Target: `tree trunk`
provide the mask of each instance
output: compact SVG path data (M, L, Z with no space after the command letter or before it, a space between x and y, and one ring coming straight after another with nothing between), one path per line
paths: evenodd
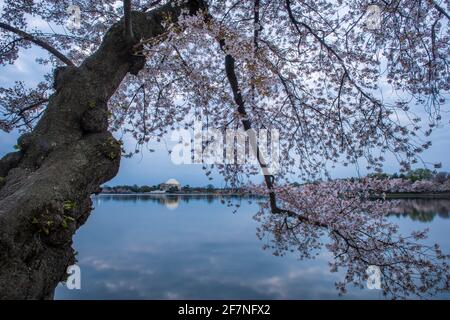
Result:
M0 160L0 299L41 299L52 298L55 286L66 277L66 267L76 262L71 238L75 232L89 217L92 206L91 196L102 184L115 176L119 168L121 149L119 142L108 132L107 103L128 72L135 74L145 65L145 57L132 56L132 48L140 40L162 35L165 30L161 22L168 16L175 22L184 8L192 15L203 7L203 0L189 0L180 5L174 6L170 3L150 12L132 12L132 28L135 41L131 41L125 37L123 20L112 26L105 36L99 49L78 67L58 68L54 78L55 92L50 98L47 109L33 131L20 137L18 141L19 151L8 154Z

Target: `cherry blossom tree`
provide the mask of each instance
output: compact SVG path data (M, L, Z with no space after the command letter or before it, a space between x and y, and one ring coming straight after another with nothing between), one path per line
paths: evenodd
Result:
M332 252L339 254L351 226L345 218L340 222L339 210L319 211L317 219L310 222L302 204L288 200L289 193L301 199L312 194L288 188L293 180L326 177L335 164L356 165L364 160L368 170L380 171L388 153L394 155L404 172L420 160L420 153L431 146L429 136L441 120L440 112L449 90L448 45L449 1L394 0L390 1L346 0L331 1L253 0L94 1L82 0L4 0L0 18L0 65L13 64L28 47L37 46L49 53L36 61L54 68L35 88L29 88L22 78L11 87L0 89L0 129L8 132L18 128L22 133L15 151L0 159L0 284L6 297L51 297L55 284L62 278L66 266L74 261L70 237L87 219L91 210L90 195L117 173L121 156L139 152L148 142L160 139L172 129L192 128L197 120L207 129L243 129L248 133L249 151L258 161L241 164L218 163L214 166L230 186L238 186L243 179L262 169L272 219L294 216L304 223L303 229L324 227L336 237ZM257 143L254 129L271 129L279 132L280 146L279 171L273 175ZM354 222L369 232L370 246L376 246L396 231L389 225L377 222L377 218L361 218ZM368 6L378 6L380 29L367 23ZM129 134L136 140L137 150L125 150L118 137ZM414 255L415 246L407 242L405 257L413 262L422 257L420 252ZM359 211L384 212L382 203L360 205ZM40 30L31 22L38 20L53 26L51 34ZM337 263L350 268L350 261L359 263L352 250L351 255ZM78 26L66 28L75 11L79 14ZM414 113L423 109L430 115L426 124ZM443 269L440 265L433 274L442 282ZM419 274L432 270L430 265L422 265ZM9 276L14 271L18 280L12 286ZM339 205L340 200L328 198L330 206ZM389 269L388 276L397 276L396 270ZM208 175L213 166L204 166Z
M367 285L369 267L379 267L382 294L390 298L409 298L413 297L428 298L438 293L448 291L450 278L448 261L450 255L445 255L437 244L433 246L421 243L426 238L427 230L417 231L406 236L399 233L398 226L388 220L388 215L395 209L396 203L392 201L375 200L370 199L384 189L383 181L365 179L357 182L342 181L324 182L297 187L283 187L276 190L277 197L289 213L278 215L272 215L269 204L261 205L255 219L259 222L258 237L265 242L264 248L272 251L276 256L294 252L300 259L313 258L325 247L332 256L329 264L331 272L344 271L345 276L335 285L341 295L347 292L349 284L363 289Z

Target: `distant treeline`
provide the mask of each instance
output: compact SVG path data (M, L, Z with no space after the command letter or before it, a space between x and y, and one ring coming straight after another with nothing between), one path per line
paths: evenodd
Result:
M427 169L418 169L402 174L372 174L370 177L381 179L386 181L385 186L385 192L390 193L418 193L422 194L426 193L430 193L434 194L439 193L450 193L450 174L446 172L438 172Z
M366 177L358 178L353 177L342 179L347 181L356 182L367 177L383 181L379 192L381 192L392 195L394 194L403 195L411 194L416 195L436 195L448 197L450 196L450 173L433 171L428 169L418 169L403 173L393 173L395 174L381 173L370 174ZM304 183L293 183L292 185L300 188L304 185L319 183L326 183L326 181L320 180L316 181L308 181Z
M136 185L126 185L108 186L106 185L102 187L102 193L147 193L153 191L160 190L160 184L151 186L147 185L140 186ZM167 190L168 193L176 193L180 192L185 193L229 193L234 190L227 188L216 188L211 183L206 186L202 187L192 187L189 185L182 186L180 191L174 188Z
M392 174L382 173L371 174L367 177L386 180L385 189L384 191L390 193L406 193L410 192L417 193L421 193L430 192L435 193L450 192L450 174L446 172L438 172L427 169L418 169L403 173L396 173ZM111 187L106 185L102 187L102 193L147 193L152 191L159 190L161 185L146 185L140 186L136 185L119 185ZM168 193L228 193L238 193L236 189L226 188L216 188L211 183L206 186L200 187L193 187L187 184L180 189L174 188L167 190ZM293 183L294 186L300 187L302 184L299 183ZM357 180L360 178L348 178L348 180ZM306 184L315 182L306 182Z
M385 181L381 186L382 190L381 191L390 194L396 193L403 194L407 193L422 194L428 193L435 194L450 194L450 174L446 172L438 172L427 169L418 169L403 173L396 173L392 174L382 173L369 174L367 177ZM357 181L362 178L347 178L348 181Z
M450 174L446 172L441 172L433 171L429 169L424 169L420 168L420 169L413 170L406 173L393 173L395 174L380 173L370 174L369 177L381 179L403 179L408 180L412 182L427 180L429 181L433 181L437 183L444 183L450 179Z

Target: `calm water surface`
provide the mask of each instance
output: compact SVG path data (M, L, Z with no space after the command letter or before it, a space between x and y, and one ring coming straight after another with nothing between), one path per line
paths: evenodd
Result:
M95 209L88 221L74 236L74 246L78 253L78 261L82 274L82 290L69 290L63 285L57 286L55 299L349 299L384 299L378 290L350 288L348 294L339 297L333 283L342 279L343 273L329 273L328 261L330 257L325 248L315 260L299 260L294 252L282 257L275 256L269 251L263 250L264 240L259 240L255 233L259 223L252 218L258 210L258 199L231 198L233 204L240 203L240 208L236 213L216 196L183 196L179 197L123 195L100 195L94 198ZM450 200L405 200L390 218L401 227L402 232L430 228L428 243L440 243L444 252L450 253ZM438 297L449 299L449 294Z

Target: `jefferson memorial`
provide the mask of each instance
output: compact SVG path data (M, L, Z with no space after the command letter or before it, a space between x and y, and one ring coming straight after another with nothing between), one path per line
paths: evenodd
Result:
M160 190L167 190L175 188L178 190L182 189L181 188L181 184L175 179L171 178L164 183L160 184Z

